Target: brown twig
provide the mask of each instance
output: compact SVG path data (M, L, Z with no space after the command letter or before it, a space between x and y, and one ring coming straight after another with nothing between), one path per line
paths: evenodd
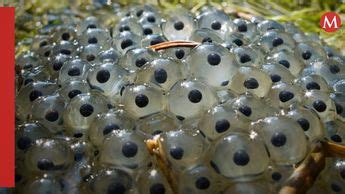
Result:
M147 140L146 144L148 151L149 149L150 154L156 157L159 169L160 169L167 180L171 188L175 194L177 194L178 193L177 188L177 181L175 176L169 164L165 155L160 149L160 145L158 140L149 139L151 140Z
M327 141L322 141L321 143L323 148L325 151L327 157L328 157L345 158L345 146L343 145L338 144Z
M192 48L197 46L201 43L198 42L188 41L167 41L169 42L165 42L153 45L148 47L148 48L152 49L156 51L173 47L190 47Z
M237 17L245 19L250 20L253 16L253 15L249 13L239 12L234 13L237 15L235 16L239 16Z
M312 151L302 163L297 167L287 181L287 183L282 188L279 193L280 194L299 194L306 193L306 191L310 188L320 172L321 172L325 165L325 158L326 156L324 151L320 142L319 142L314 145L314 147Z
M337 144L327 141L322 141L315 143L310 154L307 157L294 171L287 181L287 183L282 188L278 194L302 194L306 193L313 184L316 179L325 166L326 157L334 157L345 158L345 146Z

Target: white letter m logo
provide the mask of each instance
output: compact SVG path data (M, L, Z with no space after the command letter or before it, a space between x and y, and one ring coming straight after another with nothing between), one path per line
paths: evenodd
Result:
M336 16L333 16L333 18L331 22L329 20L327 16L325 16L323 25L322 29L323 28L325 29L327 24L328 28L339 28L337 23L337 19Z

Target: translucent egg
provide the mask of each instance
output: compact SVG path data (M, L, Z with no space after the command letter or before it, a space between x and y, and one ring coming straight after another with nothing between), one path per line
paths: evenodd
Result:
M93 159L94 155L94 150L91 144L88 143L90 142L83 140L77 139L72 142L71 141L71 146L70 146L72 150L74 155L74 159L76 166L80 165L81 166L88 164L89 161ZM72 169L69 173L73 173ZM79 172L78 175L80 176ZM72 179L74 178L69 178ZM76 169L78 169L77 167ZM72 180L71 181L72 183Z
M125 78L128 74L126 70L119 66L111 62L106 62L101 65L96 66L90 69L88 73L87 79L90 86L92 88L98 89L100 91L106 96L107 96L109 100L112 104L116 104L119 101L121 88L127 83L126 79Z
M55 79L59 76L59 72L62 67L66 61L72 60L70 59L73 58L69 55L65 55L60 53L59 54L52 58L50 62L47 66L50 76Z
M150 4L144 4L142 5L135 5L131 6L127 9L129 9L129 15L135 18L136 19L138 19L143 16L144 13L149 12L154 13L158 13L159 11L154 5Z
M136 125L136 129L142 132L146 135L150 137L166 132L178 129L180 124L177 118L173 115L169 113L160 112L149 116L145 118L138 121Z
M30 84L29 83L41 81L45 81L50 79L50 75L49 74L44 66L39 66L34 68L29 71L25 71L21 76L22 77L17 77L19 82L18 81L17 88L15 89L19 90L26 85Z
M123 110L116 110L112 109L107 112L102 113L96 116L92 123L91 123L88 135L89 138L92 143L99 148L101 147L106 136L114 131L116 131L122 129L134 129L135 126L133 120L129 118Z
M276 52L284 50L287 50L292 51L295 47L295 42L291 35L287 33L273 30L269 30L261 36L261 37L258 44L260 44L261 48L263 48L264 51L268 53Z
M231 31L233 32L237 32L244 35L246 38L251 39L255 39L253 38L257 35L256 28L255 24L248 21L244 19L239 18L235 18L237 19L234 19L232 24L230 26Z
M237 32L228 33L230 34L225 37L225 42L223 43L224 47L225 47L229 50L233 49L234 48L244 46L248 46L250 40L248 39L242 34L238 32Z
M171 131L164 133L160 136L158 140L159 144L159 152L166 157L171 164L174 169L178 172L183 171L183 170L196 165L202 161L205 155L208 148L208 144L205 141L204 137L199 133L195 132L191 132L183 130L179 130L175 131Z
M72 99L78 95L81 94L90 92L90 87L88 83L86 81L82 80L74 79L70 79L72 80L69 80L63 84L59 91L60 96L63 97L66 102L70 101Z
M80 35L86 31L86 30L96 28L101 28L101 24L97 18L93 16L90 16L86 18L78 24L77 29L77 34Z
M253 178L253 176L263 173L268 166L269 157L264 144L260 139L250 136L246 134L237 133L233 133L219 140L215 146L214 151L211 157L211 165L216 172L228 178L233 178L242 179Z
M259 97L264 97L267 95L271 88L272 83L271 79L268 74L267 74L263 71L257 68L253 67L240 67L236 73L232 78L229 88L233 91L238 94L242 94L247 92L251 92ZM239 83L244 83L242 84Z
M264 141L269 153L271 159L275 164L280 165L284 165L295 164L303 160L307 153L307 140L302 129L296 121L287 117L283 116L277 116L273 117L268 117L253 126L255 130Z
M65 105L64 99L58 95L50 95L52 96L48 96L42 97L34 101L32 108L32 118L37 121L44 127L46 128L53 133L55 133L59 132L63 130L63 117Z
M45 175L41 176L32 178L26 182L22 189L22 193L31 194L39 194L44 193L57 194L62 194L67 191L65 191L63 186L60 180L59 179L49 175Z
M162 21L162 19L159 13L157 12L144 12L141 17L140 15L139 23L142 24L150 23L153 24L160 25Z
M172 194L173 192L168 182L165 177L159 169L153 168L152 168L140 174L138 182L138 188L141 192L143 194Z
M199 15L198 18L198 24L199 28L207 28L217 33L220 37L224 38L229 31L229 27L230 23L229 16L224 12L220 10L214 10L206 12L205 12Z
M140 43L140 37L132 32L125 31L120 33L116 36L115 36L113 40L117 50L122 54L126 53L130 49L139 47Z
M77 138L81 137L85 134L96 115L107 110L108 110L107 101L104 96L100 93L96 91L91 91L91 93L81 94L74 97L66 107L63 117L65 127L69 134Z
M336 110L336 112L338 116L339 119L345 119L345 95L341 93L332 93L331 92L330 97L334 102Z
M272 20L264 20L260 21L257 25L257 30L262 34L263 34L268 31L272 30L283 31L281 32L285 31L285 29L283 25L276 21Z
M191 51L191 52L186 61L186 63L190 66L190 70L193 75L197 78L199 78L209 85L215 87L220 88L226 86L237 72L238 64L236 63L234 55L230 53L227 49L219 45L215 44L202 44Z
M124 106L124 109L131 117L136 118L142 118L161 111L164 107L164 98L163 93L159 88L149 85L146 84L142 85L132 85L125 87L121 95L121 101Z
M318 90L326 92L330 92L330 88L326 81L322 76L315 74L310 74L312 75L305 76L298 79L294 82L301 86L304 90Z
M74 162L73 157L73 153L66 141L59 139L39 139L35 141L35 144L30 147L25 154L24 162L27 170L33 173L47 173L47 172L55 174L60 174L68 170Z
M116 64L117 64L121 57L119 52L112 48L111 48L107 50L105 50L100 52L96 58L98 58L101 63L104 62L112 62Z
M219 104L223 104L227 102L229 102L233 100L237 97L238 97L238 95L231 91L227 89L223 89L225 90L218 90L216 93L219 100Z
M48 45L41 47L37 52L38 58L39 56L41 60L44 61L48 61L52 55L53 46L49 44Z
M274 83L282 81L283 82L288 83L292 83L295 78L291 73L286 67L276 63L267 63L262 66L262 70L267 73L270 77L272 82Z
M303 89L298 86L289 84L287 83L279 82L275 84L274 84L271 89L267 96L270 105L276 108L278 108L287 109L290 105L303 103L302 102L303 98Z
M143 39L142 39L141 43L141 47L143 47L143 48L158 44L164 42L166 42L167 41L165 37L161 35L155 34L150 34L152 35L148 35Z
M120 20L113 29L113 34L117 35L118 34L125 31L128 31L138 35L142 35L143 31L142 27L141 26L137 21L135 18L131 17L124 17L120 19Z
M136 49L129 50L121 59L120 58L119 64L124 68L131 72L134 72L144 66L146 63L158 58L159 54L155 52L150 49L140 48Z
M170 58L182 61L182 60L186 59L186 58L189 54L191 50L190 48L186 47L175 47L171 48L165 49L161 51L162 57L166 58Z
M323 128L323 125L318 117L318 115L313 110L300 106L295 108L288 112L286 116L295 120L300 126L303 130L307 137L310 142L315 142L313 141L319 140L325 137L325 132Z
M17 127L15 131L16 147L16 157L21 157L27 149L31 147L35 142L37 139L44 138L48 138L51 136L50 132L46 129L44 128L36 122L29 122L31 123L27 123L17 126Z
M62 85L67 81L71 81L69 80L74 79L86 80L87 74L90 67L90 64L86 61L78 59L74 59L65 63L63 67L61 68L58 80L58 83Z
M296 45L295 51L295 55L302 61L307 65L309 65L314 62L319 61L325 60L326 58L327 57L325 52L322 47L318 43L309 41L311 42L303 42Z
M37 35L37 36L33 38L33 42L32 43L31 48L33 51L38 52L40 49L53 43L53 41L49 35ZM25 51L24 54L18 55L21 56L25 55ZM20 58L16 59L17 60Z
M81 51L80 57L81 59L88 62L92 64L97 62L100 60L97 58L102 51L102 47L98 44L88 44L88 45L84 47L80 47L82 48L82 53Z
M40 97L43 96L49 95L55 93L57 86L55 83L49 82L31 82L25 86L20 89L16 96L16 117L23 121L29 118L32 112L31 107L34 101Z
M95 172L91 175L89 180L83 185L83 189L85 189L80 192L87 194L100 194L121 193L129 193L127 194L133 193L134 188L134 184L132 176L125 171L124 170L116 169L102 169Z
M176 82L184 77L183 73L184 68L183 64L176 60L168 59L155 59L147 64L141 69L136 73L135 83L140 84L147 83L151 83L160 87L165 91L168 91Z
M236 111L225 105L217 105L212 108L205 113L202 117L199 123L199 130L201 130L209 140L216 140L221 137L231 132L238 131L243 131L247 132L248 129L250 124L250 120L246 118L242 114L238 114Z
M295 169L294 166L290 165L285 165L281 166L277 165L272 165L270 166L269 166L265 173L265 179L263 180L267 181L267 183L273 186L275 191L278 193L282 186L285 186L287 179L290 178L291 174L293 173Z
M68 56L74 56L78 55L78 49L77 51L78 45L75 44L75 43L67 41L60 41L53 46L52 51L52 55L55 56L59 54L65 55Z
M109 31L97 28L95 29L88 29L85 33L84 32L80 38L79 36L79 41L80 45L85 46L92 44L96 44L101 46L104 49L109 49L109 47L111 47L112 40L111 39L110 33Z
M55 31L52 38L54 42L67 41L73 42L73 41L77 39L77 30L74 26L70 25L60 25L62 26L58 26Z
M101 147L99 161L100 165L105 166L114 166L125 167L131 169L146 168L150 161L150 156L146 147L144 140L144 138L140 136L133 131L122 130L114 131L105 138Z
M217 43L221 44L223 41L223 40L217 33L210 29L206 28L200 28L193 31L193 32L191 36L190 40L197 42L205 43L206 42L212 43Z
M143 36L147 36L153 34L162 34L162 30L160 26L155 24L149 23L144 24L142 26L142 30Z
M279 111L278 110L273 108L257 97L257 96L250 93L248 93L239 96L232 101L228 102L229 105L238 111L238 112L252 121L255 121L261 118L267 117L267 116L275 114Z
M345 145L345 133L344 129L345 125L342 121L336 120L334 121L330 121L325 123L324 126L325 124L327 139L328 139L333 142L336 143L340 144Z
M166 23L165 21L162 25L163 33L168 40L189 40L190 37L193 31L196 27L196 21L195 23L193 16L186 9L182 8L178 8L170 12L166 13L168 14L168 18L166 18Z
M86 173L90 173L91 168L90 163L94 156L94 152L91 144L90 144L86 141L79 139L75 139L71 141L70 142L70 146L73 152L74 156L74 164L72 168L70 169L60 177L61 183L65 191L71 192L73 193L82 192L80 189L80 185L85 181L87 181L87 177Z
M337 81L343 78L345 74L345 69L343 65L337 61L332 59L328 59L324 61L319 61L312 63L309 67L305 69L303 73L304 75L315 74L322 76L327 82L328 84L332 84Z
M323 45L323 49L324 49L326 53L329 58L338 57L342 56L341 55L339 50L333 47L327 45Z
M264 59L264 55L263 54L259 48L252 48L248 46L244 46L242 47L238 47L233 49L233 53L235 54L238 64L245 66L251 66L260 68Z
M334 119L336 112L336 108L334 103L331 99L328 93L317 90L313 90L305 93L305 97L304 95L306 105L310 108L314 110L316 112L323 122L327 121L334 120Z
M304 67L304 66L303 62L299 60L294 53L291 52L286 50L282 50L272 55L267 58L268 60L279 64L285 67L290 71L292 75L297 76L298 76Z
M179 189L179 193L184 194L189 194L193 193L194 194L198 193L198 194L219 193L221 184L219 180L217 180L212 170L205 166L197 166L183 172L183 173L178 176L179 181L178 183Z
M24 52L16 58L16 69L20 71L21 72L25 72L25 71L33 69L33 68L38 66L42 63L41 62L37 56L35 56L33 52Z
M205 84L199 81L195 80L187 80L185 81L181 81L176 83L168 93L167 98L168 96L168 102L169 110L176 115L176 117L180 120L195 118L201 115L204 111L208 110L211 106L217 103L217 98L214 93L212 89Z

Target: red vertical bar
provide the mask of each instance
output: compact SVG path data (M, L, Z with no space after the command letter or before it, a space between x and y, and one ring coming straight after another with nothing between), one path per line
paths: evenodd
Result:
M15 81L14 62L14 44L15 46L14 37L14 15L15 9L12 7L0 7L0 127L0 187L14 187L14 140L15 114L14 110L15 92L14 85Z

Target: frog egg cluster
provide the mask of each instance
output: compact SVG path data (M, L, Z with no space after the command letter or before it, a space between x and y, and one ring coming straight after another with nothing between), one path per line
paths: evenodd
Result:
M35 37L30 50L19 55L16 59L17 74L16 87L16 193L126 194L133 193L149 194L256 193L277 193L294 170L294 166L304 160L313 142L326 138L336 143L345 144L345 65L345 58L322 41L306 34L290 23L282 24L275 21L255 17L250 20L231 17L221 10L208 6L203 7L196 14L179 7L172 11L162 11L151 5L135 5L127 7L113 7L118 22L111 25L104 23L100 17L92 16L81 19L73 14L61 15L62 24L47 27ZM310 193L345 193L345 164L341 159L331 159ZM200 42L195 48L179 46L156 51L147 47L164 42L181 40ZM158 146L157 154L168 163L165 169L145 144L148 139L156 139ZM327 184L326 191L322 190L322 184Z

